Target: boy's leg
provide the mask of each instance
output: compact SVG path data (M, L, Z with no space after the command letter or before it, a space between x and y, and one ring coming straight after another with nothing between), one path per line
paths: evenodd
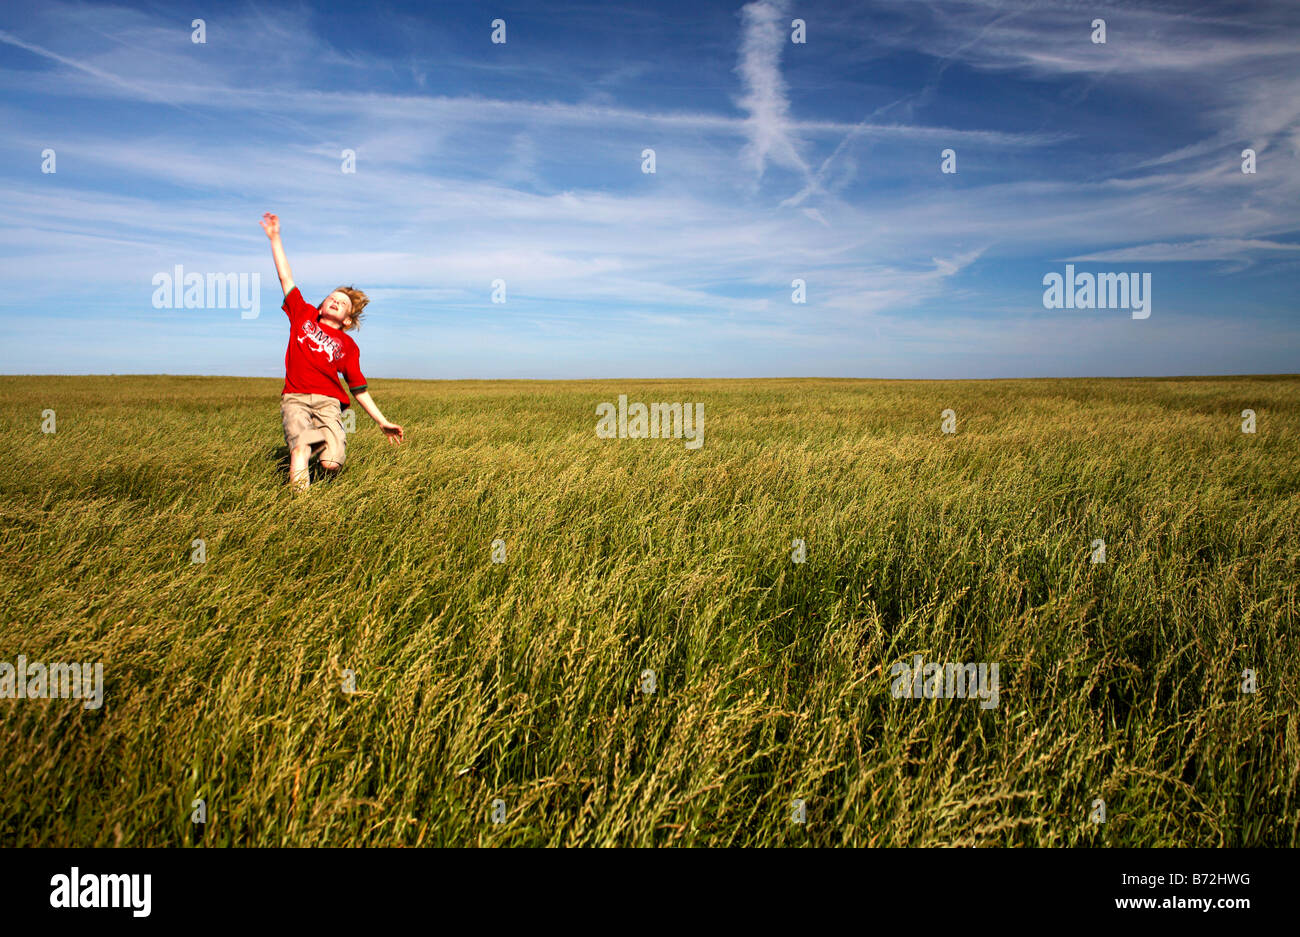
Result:
M319 465L331 475L336 475L341 469L346 456L346 433L342 423L340 406L338 402L330 397L317 412L318 421L324 436L324 442L320 454Z
M282 417L286 442L290 452L290 463L289 478L291 486L298 490L309 488L309 477L308 466L314 445L325 445L325 436L314 424L310 405L307 399L310 395L286 394L282 396Z
M299 490L303 490L309 487L310 482L308 465L312 448L308 445L302 445L290 449L290 467L289 474L291 486Z

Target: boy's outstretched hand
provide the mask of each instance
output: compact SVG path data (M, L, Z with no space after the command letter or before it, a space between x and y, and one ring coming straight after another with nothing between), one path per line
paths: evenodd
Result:
M402 426L388 421L375 404L368 391L364 390L355 394L355 400L376 423L391 444L401 444L404 437L404 430Z
M278 215L267 212L263 216L260 222L267 234L268 238L274 239L280 235Z

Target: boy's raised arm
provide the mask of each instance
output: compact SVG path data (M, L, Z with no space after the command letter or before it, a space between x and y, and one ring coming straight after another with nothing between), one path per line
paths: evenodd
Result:
M260 222L270 240L277 274L281 283L283 291L286 296L295 286L287 259L284 252L280 237L278 216L269 212L264 214Z

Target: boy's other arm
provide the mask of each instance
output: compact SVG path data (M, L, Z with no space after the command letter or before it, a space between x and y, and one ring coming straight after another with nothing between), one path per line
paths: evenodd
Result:
M404 428L387 420L372 399L368 391L362 391L354 394L355 401L378 425L392 443L399 444L404 440Z
M295 285L287 259L284 252L280 237L278 216L269 212L264 214L260 223L266 232L270 241L277 274L281 283L284 295L292 291Z

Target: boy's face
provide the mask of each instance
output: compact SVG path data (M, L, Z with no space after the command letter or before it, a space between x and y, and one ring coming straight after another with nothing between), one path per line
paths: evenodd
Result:
M339 330L346 330L352 322L350 315L352 307L351 301L347 294L341 291L335 291L328 296L319 307L320 317L327 324Z

